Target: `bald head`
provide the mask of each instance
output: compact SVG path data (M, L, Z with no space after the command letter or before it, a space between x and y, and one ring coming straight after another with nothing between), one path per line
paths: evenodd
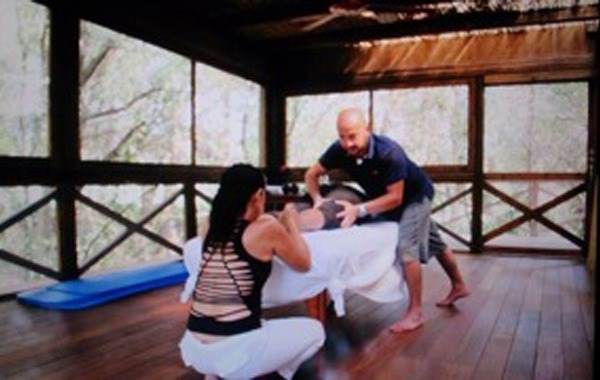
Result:
M362 111L357 108L348 108L343 110L338 114L337 123L337 128L341 146L349 156L362 156L367 152L370 133L368 128L368 124Z
M361 110L357 108L348 108L343 110L338 114L337 123L338 130L343 129L367 129L368 125L365 117Z

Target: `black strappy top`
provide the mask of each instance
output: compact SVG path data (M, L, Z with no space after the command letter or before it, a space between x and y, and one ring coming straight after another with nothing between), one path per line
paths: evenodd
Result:
M242 245L242 236L249 222L241 219L236 223L230 238L226 243L206 241L203 247L201 264L193 296L193 300L187 326L190 331L218 335L234 335L261 327L261 311L262 289L271 271L271 262L263 262L250 255Z

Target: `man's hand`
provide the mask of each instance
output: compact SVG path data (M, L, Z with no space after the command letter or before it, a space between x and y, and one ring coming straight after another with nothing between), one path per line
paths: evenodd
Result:
M347 201L341 200L335 200L336 203L343 206L344 210L336 214L336 217L343 218L341 224L341 228L347 228L353 225L357 218L359 211L357 206Z

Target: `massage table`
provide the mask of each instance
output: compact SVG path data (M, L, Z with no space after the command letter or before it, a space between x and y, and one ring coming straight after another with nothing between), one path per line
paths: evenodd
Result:
M384 303L400 301L407 298L407 291L401 270L395 263L396 258L395 251L398 235L396 222L379 222L342 229L307 232L303 235L311 253L311 270L303 273L295 271L286 265L276 256L273 261L272 272L263 289L263 308L269 308L301 301L305 301L312 316L324 321L327 298L332 300L337 317L345 315L344 295L345 291L353 291L371 300ZM189 274L180 297L181 302L188 302L193 292L201 259L202 237L196 237L186 243L183 250L184 262Z

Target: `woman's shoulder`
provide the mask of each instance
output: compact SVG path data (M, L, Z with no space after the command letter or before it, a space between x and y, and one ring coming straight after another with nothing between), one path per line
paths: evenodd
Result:
M281 227L280 223L276 217L270 214L264 213L255 220L249 224L249 227L258 232L267 233L276 230Z

